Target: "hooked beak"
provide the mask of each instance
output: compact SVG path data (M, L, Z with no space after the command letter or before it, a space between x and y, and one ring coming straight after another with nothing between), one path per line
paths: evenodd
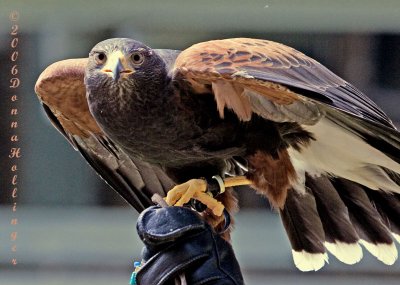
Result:
M116 83L120 78L122 76L126 74L134 73L133 69L130 68L126 59L124 55L119 51L111 54L111 55L108 59L106 64L102 70L104 72L113 78L113 79Z

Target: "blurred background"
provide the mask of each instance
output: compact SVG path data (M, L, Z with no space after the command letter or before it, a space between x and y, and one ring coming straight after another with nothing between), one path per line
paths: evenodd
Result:
M114 37L134 38L156 48L183 49L200 41L232 37L250 37L274 40L291 46L314 58L357 87L378 103L399 126L400 119L400 0L333 0L267 0L245 1L236 0L168 1L88 0L84 1L16 0L10 1L0 0L0 202L0 285L33 284L128 284L134 258L139 260L141 245L134 231L137 213L102 182L84 160L50 124L44 114L33 90L35 82L41 71L52 62L68 58L86 57L92 46L104 39ZM330 255L330 263L317 273L300 273L293 265L290 247L279 218L270 208L267 202L246 189L239 191L241 207L232 241L248 284L400 284L400 261L390 267L383 265L365 251L365 257L358 265L348 266L340 264ZM10 125L11 94L9 88L11 64L10 60L11 22L8 14L14 10L19 11L19 65L21 84L18 93L18 131L23 157L18 163L18 210L14 214L11 209L11 164L7 157L9 150ZM19 231L17 242L11 242L10 233L15 230ZM17 226L10 225L10 220L17 217L19 222ZM10 260L17 257L18 265L13 267ZM17 244L17 252L10 252L13 244Z

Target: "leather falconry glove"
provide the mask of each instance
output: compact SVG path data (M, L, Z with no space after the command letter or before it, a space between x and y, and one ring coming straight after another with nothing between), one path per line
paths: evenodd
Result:
M161 208L157 206L151 206L140 214L137 224L137 229L139 236L145 245L142 252L142 265L136 276L136 282L140 285L165 285L174 284L174 279L184 272L187 284L196 285L239 285L244 284L242 274L231 245L223 239L201 217L197 212L185 207L171 207Z

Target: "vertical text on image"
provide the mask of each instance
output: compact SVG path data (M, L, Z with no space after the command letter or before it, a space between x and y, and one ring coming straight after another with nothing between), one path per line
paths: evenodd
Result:
M19 23L18 25L19 15L18 11L12 11L9 16L11 23L11 29L10 34L11 38L10 45L11 50L10 57L11 64L10 75L10 96L9 98L11 102L10 117L10 126L11 134L10 138L11 144L10 151L8 157L10 161L11 181L10 180L11 188L11 192L10 192L12 204L12 213L10 222L11 228L10 238L11 242L11 263L14 267L18 264L17 257L17 241L18 235L17 226L19 222L17 216L18 182L18 161L22 155L19 143L18 122L18 105L19 95L18 93L21 82L19 74L19 67L18 63L19 53Z

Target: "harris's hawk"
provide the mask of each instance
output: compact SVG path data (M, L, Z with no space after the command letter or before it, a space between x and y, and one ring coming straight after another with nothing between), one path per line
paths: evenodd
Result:
M301 52L282 44L265 40L242 38L209 41L196 44L183 51L153 49L133 39L117 38L103 41L94 47L87 58L65 60L50 65L39 77L35 89L50 120L99 174L107 182L139 212L150 205L152 194L158 193L166 197L168 204L183 205L193 197L209 207L206 216L216 224L223 208L233 211L237 203L229 186L248 185L266 197L279 212L291 243L294 263L302 271L317 270L328 261L327 250L344 263L354 264L362 258L361 244L385 264L393 264L398 257L394 239L400 242L400 135L391 121L379 107L356 88ZM215 177L226 191L214 198L206 194L206 180Z

